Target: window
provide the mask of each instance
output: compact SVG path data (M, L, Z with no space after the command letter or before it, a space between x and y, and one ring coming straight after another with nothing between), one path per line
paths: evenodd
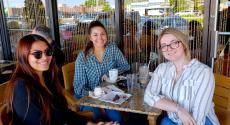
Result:
M63 2L62 0L58 0L58 11L60 36L60 40L62 48L65 54L65 62L70 62L75 61L80 50L82 50L85 45L87 42L87 30L89 25L91 21L96 20L98 20L102 22L106 28L108 33L108 37L110 42L115 42L115 21L114 6L115 0L109 0L108 2L106 1L97 0L91 3L87 3L87 2L88 1L84 0L82 2L70 0L66 0ZM71 14L81 14L76 17L71 17L65 16Z
M15 60L15 56L17 43L21 37L31 32L32 29L37 25L46 25L47 23L46 17L45 14L45 0L17 0L16 2L12 0L3 0L5 11L7 27L10 36L11 50L13 55L13 59Z

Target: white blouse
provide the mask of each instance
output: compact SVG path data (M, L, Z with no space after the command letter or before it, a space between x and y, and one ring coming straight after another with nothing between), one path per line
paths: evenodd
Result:
M173 89L174 81L176 77L176 68L172 62L168 62L160 64L157 68L152 75L151 79L145 91L144 100L148 105L153 106L158 100L162 98L166 98L172 100L177 103L191 113L193 117L196 121L197 125L204 125L207 116L214 125L219 125L219 122L215 114L214 109L214 103L212 102L214 91L215 85L214 80L214 76L211 69L209 67L195 59L194 59L188 64L183 67L183 71L180 77L175 84ZM167 112L168 116L172 121L182 125L182 121L180 120L175 112Z

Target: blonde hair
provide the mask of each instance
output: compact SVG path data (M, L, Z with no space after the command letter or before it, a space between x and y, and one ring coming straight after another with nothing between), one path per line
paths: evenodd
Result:
M159 50L157 51L161 52L159 48L160 48L160 42L162 37L167 34L170 34L176 37L183 45L185 49L184 48L185 55L188 60L191 60L191 54L188 43L189 40L187 35L186 35L182 32L179 30L175 28L167 28L163 30L159 36L157 43L158 47Z

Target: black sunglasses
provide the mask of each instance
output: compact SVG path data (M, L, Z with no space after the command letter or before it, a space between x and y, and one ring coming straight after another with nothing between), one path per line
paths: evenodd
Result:
M36 59L41 59L42 58L42 54L45 53L46 56L52 56L53 55L53 51L49 48L48 48L44 50L44 53L43 51L39 51L39 50L29 54L33 55Z

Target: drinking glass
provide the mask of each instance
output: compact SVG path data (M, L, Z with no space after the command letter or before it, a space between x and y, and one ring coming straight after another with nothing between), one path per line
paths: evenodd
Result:
M149 79L149 73L148 64L146 63L142 63L141 65L140 63L139 70L139 82L142 84L147 84Z

